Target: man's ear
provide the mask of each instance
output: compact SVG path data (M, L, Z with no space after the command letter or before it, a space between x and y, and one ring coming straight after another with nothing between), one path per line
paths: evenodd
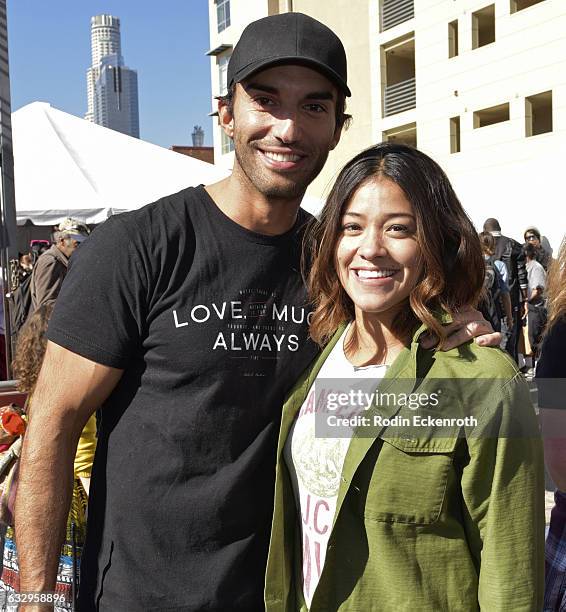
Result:
M233 139L234 127L234 121L233 114L226 103L220 100L218 103L218 110L219 124L229 138Z
M338 144L340 140L343 128L343 126L338 127L338 125L335 130L333 138L330 144L329 150L334 150Z

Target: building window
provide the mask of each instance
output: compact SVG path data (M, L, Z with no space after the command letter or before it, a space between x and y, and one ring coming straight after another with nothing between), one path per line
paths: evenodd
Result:
M457 153L461 152L460 135L460 117L458 116L456 117L450 118L450 154Z
M552 108L552 90L525 98L526 122L526 136L528 137L550 132L553 130Z
M495 5L490 5L473 13L472 14L472 50L495 42Z
M381 31L384 31L406 21L411 20L414 16L414 0L380 0Z
M544 0L511 0L510 11L512 13L523 10L530 7L536 5Z
M399 39L382 48L382 61L384 65L385 82L383 92L383 115L388 116L411 109L416 107L415 53L415 41L412 33L410 38Z
M404 144L417 148L417 130L416 123L412 123L388 130L382 134L383 141L398 144Z
M458 20L454 20L448 24L448 38L449 48L448 57L451 58L458 56L459 43L458 38Z
M218 56L218 63L219 85L219 95L226 95L227 91L227 70L229 61L231 54L225 54Z
M508 121L510 117L509 110L509 103L502 104L474 112L473 117L473 126L475 129L484 127L502 122Z
M221 150L222 154L226 154L231 152L234 150L234 146L233 141L230 137L228 137L224 131L220 127L221 131Z
M215 0L217 16L218 32L221 32L230 26L230 0Z

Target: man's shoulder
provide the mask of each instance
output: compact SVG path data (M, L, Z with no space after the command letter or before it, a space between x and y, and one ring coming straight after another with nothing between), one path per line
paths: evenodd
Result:
M194 213L203 199L202 187L189 187L173 194L167 195L136 210L121 213L113 216L96 228L92 236L96 242L105 242L109 244L114 241L127 241L131 246L137 243L144 244L164 240L166 245L166 239L181 232L185 232L193 225Z
M65 267L62 257L60 256L60 252L56 245L52 245L49 249L40 255L34 267L34 270L40 271L46 268L49 268L58 265Z
M153 226L155 220L162 220L171 223L184 221L186 216L190 214L192 208L202 202L204 196L202 187L188 187L178 192L164 196L135 210L116 215L115 218L120 219L120 224L137 225L141 227L145 225Z

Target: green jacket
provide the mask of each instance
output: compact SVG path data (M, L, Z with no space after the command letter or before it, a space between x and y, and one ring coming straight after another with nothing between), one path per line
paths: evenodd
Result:
M441 438L429 428L419 428L419 435L407 435L389 428L356 429L345 459L335 516L322 574L311 604L311 611L458 611L537 611L542 609L544 569L544 478L542 445L526 382L509 357L498 349L482 348L472 342L447 352L424 351L417 342L424 326L417 331L410 346L401 352L378 387L381 392L411 393L420 378L419 392L430 392L442 385L450 414L467 411L477 417L477 427L443 429ZM342 332L343 327L297 383L284 405L277 457L274 514L265 588L266 608L269 612L307 610L302 593L301 566L301 532L292 484L282 452L288 432L321 367ZM382 415L407 414L408 409L379 407Z

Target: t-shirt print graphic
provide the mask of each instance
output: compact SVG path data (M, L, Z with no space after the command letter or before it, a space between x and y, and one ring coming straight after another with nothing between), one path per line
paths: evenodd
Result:
M186 309L173 311L173 322L177 329L198 325L209 326L207 334L211 341L211 350L226 352L228 358L233 359L255 361L280 359L282 355L297 352L305 338L305 331L310 321L312 313L308 307L289 303L279 298L278 292L262 289L243 289L239 291L236 299L195 304Z

